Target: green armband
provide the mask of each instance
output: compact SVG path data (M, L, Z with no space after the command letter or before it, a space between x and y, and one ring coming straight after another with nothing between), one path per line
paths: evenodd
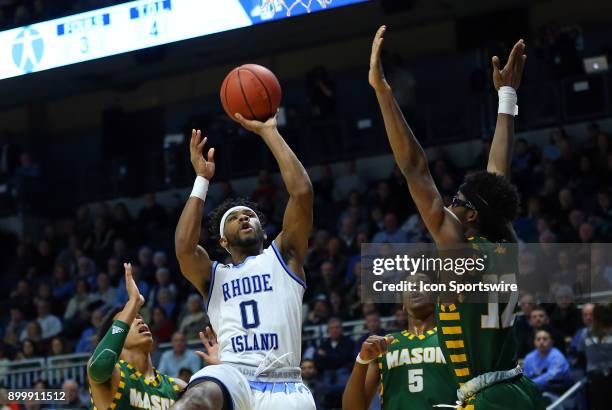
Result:
M91 379L97 383L105 383L111 376L115 365L119 359L122 350L129 331L129 326L125 323L118 320L114 320L112 325L103 338L98 344L91 358L88 368L88 373Z

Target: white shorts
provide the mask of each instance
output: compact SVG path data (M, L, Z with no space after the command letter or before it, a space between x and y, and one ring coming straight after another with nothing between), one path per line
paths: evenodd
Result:
M313 397L309 389L302 382L274 382L248 381L244 375L232 365L225 364L207 366L200 370L191 377L189 384L203 380L209 380L217 382L224 386L230 394L232 401L232 409L237 410L312 410L316 408Z

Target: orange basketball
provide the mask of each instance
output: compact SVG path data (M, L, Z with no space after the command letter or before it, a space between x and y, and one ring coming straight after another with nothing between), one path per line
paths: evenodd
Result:
M281 97L281 87L277 78L270 70L265 67L254 64L246 64L232 70L225 78L222 84L220 94L222 105L227 115L235 121L234 113L240 113L245 119L264 121L275 115L280 105Z

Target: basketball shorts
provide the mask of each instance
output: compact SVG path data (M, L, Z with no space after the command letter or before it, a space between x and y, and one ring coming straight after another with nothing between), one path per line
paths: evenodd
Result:
M233 410L315 410L314 399L309 389L301 382L276 382L250 381L239 371L234 366L227 364L206 366L191 377L189 385L204 380L211 380L224 386L230 394Z

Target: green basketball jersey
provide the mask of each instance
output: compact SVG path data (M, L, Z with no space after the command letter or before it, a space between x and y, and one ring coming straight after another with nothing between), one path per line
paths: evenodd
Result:
M469 303L469 294L460 296L462 303L437 305L436 316L439 333L440 345L449 364L453 367L457 383L462 384L474 377L487 372L513 369L517 364L516 355L517 349L514 328L514 315L519 293L515 292L507 302L487 302ZM483 255L491 262L483 275L495 275L498 280L503 280L508 283L515 279L515 272L505 272L501 266L516 267L511 258L516 258L513 245L495 244L481 237L468 238L476 254ZM491 293L488 300L496 301L497 293ZM500 258L507 258L504 262Z
M117 391L109 408L111 410L125 410L123 409L136 410L144 409L151 410L168 410L174 403L177 399L180 388L175 382L173 378L161 374L155 369L154 371L156 375L154 379L145 379L143 375L131 365L123 360L121 360L115 365L120 371L121 379ZM94 410L98 410L93 404L93 397L92 404Z
M434 404L454 404L457 398L456 392L457 388L451 368L447 365L443 354L439 346L436 327L422 335L415 336L407 331L393 333L395 340L388 348L388 352L378 358L381 377L381 397L383 410L406 409L414 410L431 409Z

